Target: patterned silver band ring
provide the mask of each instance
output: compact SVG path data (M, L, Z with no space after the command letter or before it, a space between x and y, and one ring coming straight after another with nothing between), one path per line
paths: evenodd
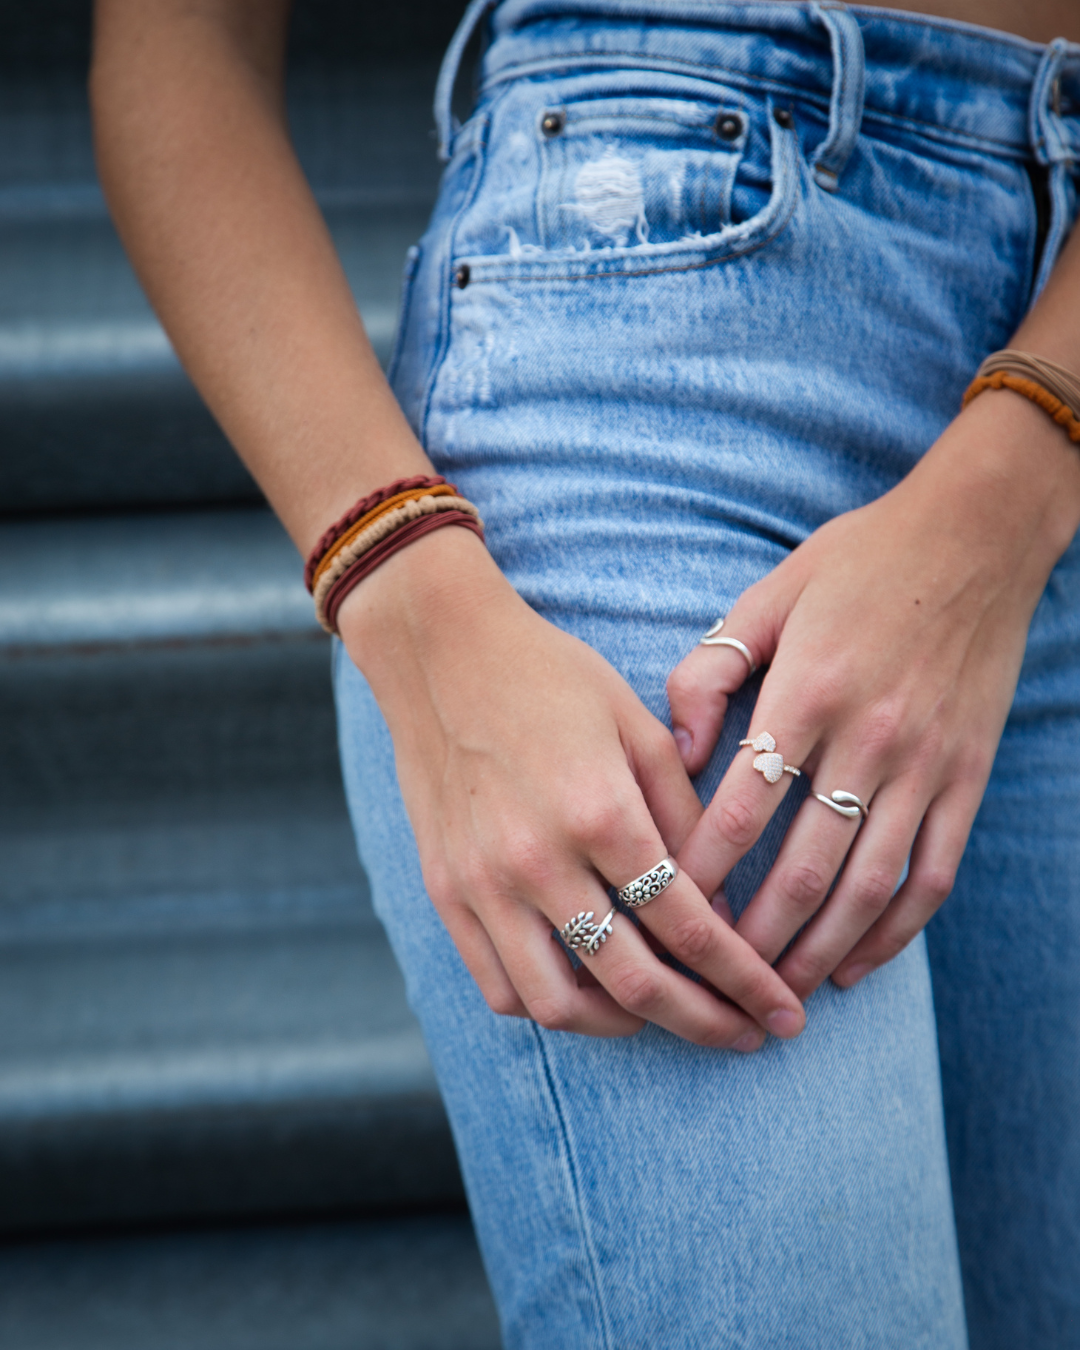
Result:
M670 857L665 857L659 864L618 890L617 894L619 902L630 908L641 908L661 893L676 879L679 870L676 861Z
M815 791L812 795L822 803L838 813L850 819L855 819L861 816L864 820L868 818L868 808L857 795L839 789L833 791L829 797Z
M758 667L748 647L738 639L731 637L719 636L715 637L705 636L700 640L699 645L719 646L726 646L738 651L748 663L750 676L754 675Z
M580 950L589 955L597 954L600 946L612 932L612 920L617 911L613 908L600 923L592 923L594 911L580 912L565 924L561 931L562 940L571 950Z

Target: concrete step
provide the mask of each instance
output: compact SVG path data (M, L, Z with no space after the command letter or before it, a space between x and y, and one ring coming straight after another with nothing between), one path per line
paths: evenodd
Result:
M0 1343L12 1350L277 1350L497 1350L500 1343L494 1310L468 1220L464 1215L449 1215L214 1231L107 1236L0 1246Z
M356 858L336 761L327 640L314 624L294 548L267 510L241 509L0 525L0 911L0 1228L448 1202L462 1195L452 1144L423 1046Z

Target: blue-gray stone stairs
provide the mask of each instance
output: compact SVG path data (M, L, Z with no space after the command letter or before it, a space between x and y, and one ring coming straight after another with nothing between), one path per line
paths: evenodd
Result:
M124 257L95 180L85 89L89 0L0 0L0 1343L6 1350L273 1347L496 1347L498 1335L430 1065L355 855L336 758L327 640L314 623L295 552L183 374ZM295 138L378 352L385 360L394 336L402 256L422 231L438 180L429 109L439 53L461 12L460 0L298 0L290 38L289 112Z

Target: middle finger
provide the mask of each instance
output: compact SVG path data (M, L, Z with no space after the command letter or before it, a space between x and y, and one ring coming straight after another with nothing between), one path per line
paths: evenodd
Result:
M764 689L750 730L704 813L678 855L678 860L706 896L714 894L733 867L756 843L797 776L801 776L803 760L813 751L817 736L809 727L801 728L776 715L775 703L770 713Z

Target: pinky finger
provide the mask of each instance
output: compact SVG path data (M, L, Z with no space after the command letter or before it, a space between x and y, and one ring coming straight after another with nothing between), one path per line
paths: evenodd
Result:
M469 972L491 1010L500 1015L529 1019L529 1011L514 986L491 940L479 919L471 910L462 906L441 916Z
M973 796L968 790L954 789L935 800L927 811L912 849L907 878L883 914L852 949L832 974L833 983L842 988L850 987L897 956L923 929L950 894L981 796Z

